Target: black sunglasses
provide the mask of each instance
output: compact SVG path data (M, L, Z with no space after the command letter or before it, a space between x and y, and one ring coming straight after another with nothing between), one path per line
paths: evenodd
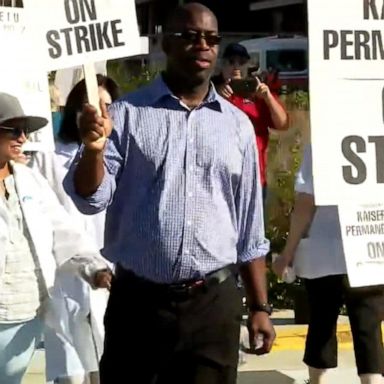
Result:
M222 36L216 34L212 34L204 32L192 31L183 31L185 32L180 32L170 33L167 35L174 37L180 38L192 44L196 44L199 43L202 38L205 40L208 46L213 46L218 45L221 41L222 40Z
M29 134L30 134L26 128L18 127L12 127L0 126L0 129L7 132L8 134L12 136L12 139L16 139L20 138L23 134L28 138Z

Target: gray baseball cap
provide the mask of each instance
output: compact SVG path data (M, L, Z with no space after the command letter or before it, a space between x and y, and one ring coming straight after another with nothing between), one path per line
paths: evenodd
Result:
M18 99L10 94L0 92L0 127L5 128L22 128L29 133L30 133L42 128L48 124L48 120L42 117L25 115L23 110Z

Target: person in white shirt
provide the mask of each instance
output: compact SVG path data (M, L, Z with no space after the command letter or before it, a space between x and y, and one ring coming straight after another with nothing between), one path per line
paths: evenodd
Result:
M82 234L79 226L72 221L43 177L23 164L15 162L19 157L28 134L41 128L47 124L46 118L25 115L17 98L5 93L0 93L0 380L1 384L20 384L37 344L40 340L44 322L59 334L64 335L67 324L67 317L63 315L62 309L65 305L58 291L55 276L57 270L66 270L81 276L94 287L109 288L111 279L111 273L96 247L92 246Z
M99 382L98 375L99 360L102 354L104 334L103 319L108 297L106 292L91 290L88 284L72 274L64 271L59 273L58 280L69 311L69 332L64 340L48 327L45 333L45 347L47 351L46 368L47 380L60 384L95 384ZM63 112L61 125L59 130L54 153L38 153L33 156L29 165L39 170L47 179L60 202L75 222L81 226L91 242L99 249L103 249L104 235L105 211L89 216L80 213L64 190L62 184L64 178L79 148L81 142L77 125L77 121L87 97L85 81L81 80L74 87L69 94ZM116 100L119 94L118 86L111 78L98 74L99 96L107 105Z
M344 303L347 308L352 331L357 369L362 384L381 384L384 370L384 356L379 308L383 292L383 287L351 288L349 284L343 250L337 206L315 206L314 196L311 146L306 146L302 165L297 177L295 190L297 194L294 208L291 218L291 225L285 248L273 264L273 269L278 276L282 277L289 266L293 265L296 275L303 278L308 295L310 311L310 318L305 350L304 361L308 365L311 384L323 384L327 382L327 370L337 367L337 349L336 326L340 309Z

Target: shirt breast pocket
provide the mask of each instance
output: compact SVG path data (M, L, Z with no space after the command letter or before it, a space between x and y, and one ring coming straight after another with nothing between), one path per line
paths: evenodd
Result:
M197 141L196 162L197 167L204 169L214 170L219 172L224 171L228 172L231 174L240 174L242 167L242 155L235 140L227 135L221 135L217 134L214 138L210 138L209 135L198 137Z
M197 145L196 158L196 163L198 167L202 168L209 169L213 167L215 163L215 160L217 157L215 145L214 145L207 143L201 142L200 144L198 141Z

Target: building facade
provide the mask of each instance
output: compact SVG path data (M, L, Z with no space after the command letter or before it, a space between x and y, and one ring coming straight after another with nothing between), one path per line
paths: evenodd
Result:
M261 37L278 34L307 35L307 9L306 0L238 0L234 1L226 0L200 0L201 3L209 7L218 17L220 33L224 36L223 46L230 42L243 40L255 37ZM170 11L179 4L187 3L187 0L136 0L137 16L141 35L149 36L150 51L149 62L158 64L163 62L164 57L161 52L160 40L159 36L163 30L163 26Z

